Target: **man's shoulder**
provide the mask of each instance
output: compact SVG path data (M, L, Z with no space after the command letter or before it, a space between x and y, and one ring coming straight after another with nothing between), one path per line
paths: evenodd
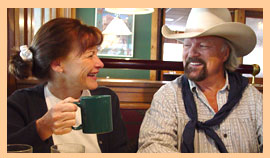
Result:
M169 82L162 86L163 87L167 87L170 88L168 87L173 88L181 88L182 87L181 82L181 80L182 76L180 76L175 79Z
M254 85L250 84L249 83L245 90L244 95L248 95L249 93L249 95L258 96L262 96L262 94Z
M155 93L162 93L166 94L170 93L174 93L180 89L182 88L181 81L182 76L180 76L175 79L167 83L160 87L160 89Z

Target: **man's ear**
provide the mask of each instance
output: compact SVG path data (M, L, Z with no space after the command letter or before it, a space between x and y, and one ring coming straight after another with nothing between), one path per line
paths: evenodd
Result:
M228 46L226 50L224 53L223 62L227 61L229 57L230 53L230 48Z
M57 60L52 61L51 65L50 65L53 71L61 73L63 72L63 69L61 65L61 60L59 59L55 59Z

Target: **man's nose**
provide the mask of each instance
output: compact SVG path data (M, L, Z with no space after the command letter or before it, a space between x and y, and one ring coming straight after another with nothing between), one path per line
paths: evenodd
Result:
M200 56L200 53L197 47L198 46L191 46L189 50L188 55L190 57L196 57Z

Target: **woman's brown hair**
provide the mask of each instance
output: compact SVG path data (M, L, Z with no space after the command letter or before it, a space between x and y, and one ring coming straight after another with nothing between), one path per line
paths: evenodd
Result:
M103 36L101 32L98 28L92 26L88 26L83 24L77 19L65 18L58 18L51 20L43 25L41 27L35 35L31 45L29 48L33 55L32 61L24 61L20 56L18 51L10 58L9 65L9 72L19 79L24 79L32 75L40 79L50 79L50 65L53 60L60 58L65 57L74 49L78 50L80 55L88 49L94 46L97 46L101 44L103 40Z

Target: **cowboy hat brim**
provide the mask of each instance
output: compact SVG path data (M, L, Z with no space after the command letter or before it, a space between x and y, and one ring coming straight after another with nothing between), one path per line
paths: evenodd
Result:
M162 33L165 38L172 39L176 39L182 41L186 38L190 38L206 36L218 36L226 39L230 41L233 46L234 46L236 54L239 58L246 55L252 51L256 45L257 39L256 41L256 36L253 30L249 27L244 24L236 22L227 22L225 23L219 24L209 28L209 29L202 31L191 31L183 33L175 33L175 32L171 30L165 25L162 28Z

